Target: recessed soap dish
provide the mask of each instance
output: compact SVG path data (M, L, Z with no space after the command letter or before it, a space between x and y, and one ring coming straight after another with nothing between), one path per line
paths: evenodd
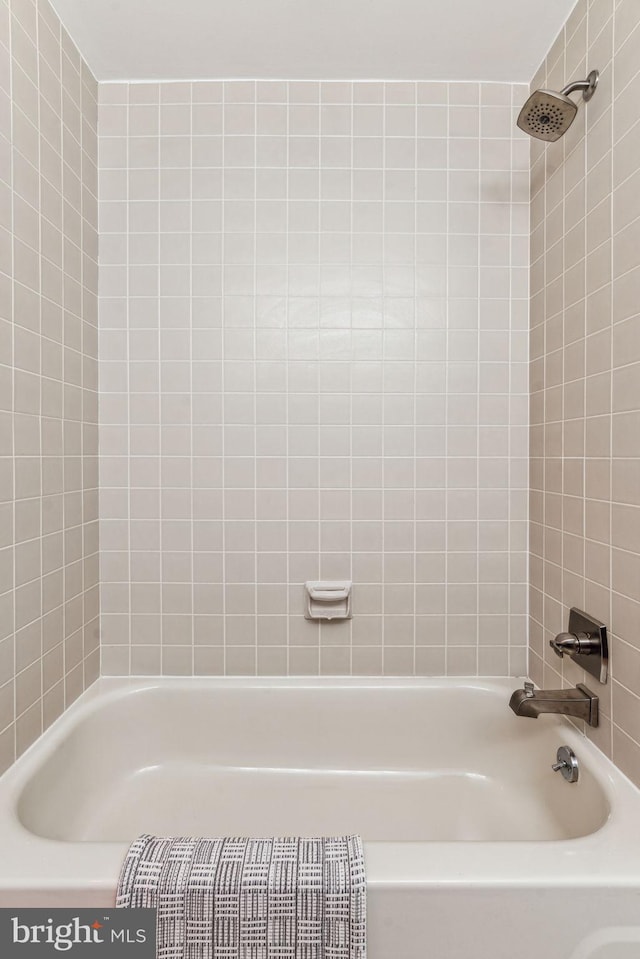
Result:
M305 583L305 618L309 620L319 620L326 621L351 619L351 593L352 583L348 581L313 581Z

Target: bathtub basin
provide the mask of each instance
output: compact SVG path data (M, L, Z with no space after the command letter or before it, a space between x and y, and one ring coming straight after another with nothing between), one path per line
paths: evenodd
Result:
M479 942L492 958L510 955L502 924L505 908L529 939L518 944L518 956L536 959L543 944L549 959L566 959L602 926L637 922L640 898L640 856L629 856L629 849L640 849L640 792L567 721L549 715L533 720L515 717L506 704L519 680L102 679L92 686L0 780L0 905L112 906L119 868L129 841L142 832L197 835L361 834L364 838L369 890L369 958L438 956L445 959L478 954ZM551 770L559 744L572 747L580 762L580 781L571 785ZM598 922L592 896L611 901L605 922ZM535 944L546 925L553 941ZM499 893L499 907L487 909L488 896Z

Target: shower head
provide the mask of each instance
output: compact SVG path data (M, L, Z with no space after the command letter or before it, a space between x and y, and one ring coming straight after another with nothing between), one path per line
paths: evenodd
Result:
M567 130L575 118L578 107L567 95L577 90L582 90L583 100L588 101L592 96L597 86L599 75L598 70L593 70L585 81L576 81L565 86L559 93L547 90L536 90L528 99L520 111L517 122L518 127L531 136L549 142L559 139Z

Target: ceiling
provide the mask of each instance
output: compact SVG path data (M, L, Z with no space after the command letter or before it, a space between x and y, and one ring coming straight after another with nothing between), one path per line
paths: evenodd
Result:
M269 0L52 0L54 6L98 80L257 78L304 79L436 79L529 82L574 5L576 0Z

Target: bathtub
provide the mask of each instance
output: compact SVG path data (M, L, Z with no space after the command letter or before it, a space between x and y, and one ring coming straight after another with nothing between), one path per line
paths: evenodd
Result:
M141 832L196 835L361 834L365 842L369 903L369 959L513 959L620 959L640 954L640 792L573 726L559 717L517 718L507 706L518 680L304 679L99 679L0 780L0 906L112 906L120 865L129 841ZM572 747L580 762L580 781L571 785L551 769L559 745Z

